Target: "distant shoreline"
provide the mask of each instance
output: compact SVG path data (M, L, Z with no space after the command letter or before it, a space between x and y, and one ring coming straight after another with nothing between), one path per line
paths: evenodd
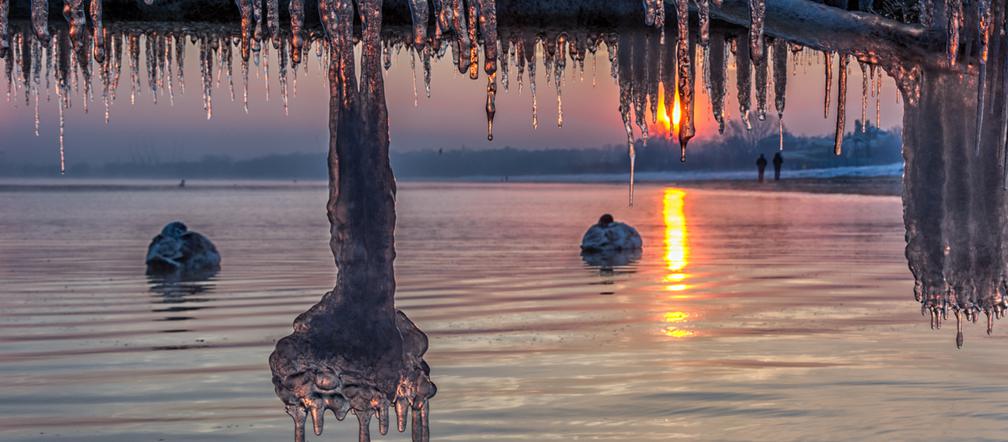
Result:
M54 191L77 192L153 191L192 191L306 189L325 189L327 182L319 180L187 180L185 187L178 187L178 181L125 179L0 179L0 192L50 192ZM898 176L852 177L839 177L782 179L776 182L771 179L761 183L751 179L641 180L638 186L671 186L695 189L788 192L893 196L901 196L902 178ZM516 177L508 182L483 178L438 179L403 179L398 181L406 188L434 185L478 185L491 187L514 185L583 185L587 186L607 185L626 185L625 180L562 180L558 179L538 180L533 177Z

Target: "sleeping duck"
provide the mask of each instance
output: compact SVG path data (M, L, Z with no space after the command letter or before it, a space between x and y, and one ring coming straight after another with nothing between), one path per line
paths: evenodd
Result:
M181 222L176 221L168 224L164 227L159 235L154 238L149 246L146 260L147 274L176 274L209 273L216 272L220 267L220 257L218 251L211 241L204 236L196 232L188 231L187 226Z
M590 227L583 237L581 247L583 253L601 253L634 251L642 249L642 240L637 230L626 224L614 221L613 215L603 214L597 224Z

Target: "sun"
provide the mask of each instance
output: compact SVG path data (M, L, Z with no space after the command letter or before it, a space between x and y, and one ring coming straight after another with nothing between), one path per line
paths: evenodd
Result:
M679 96L677 89L674 98L674 102L672 108L671 117L665 103L664 83L660 83L658 95L659 99L657 119L666 135L671 137L678 133L681 117L681 109Z

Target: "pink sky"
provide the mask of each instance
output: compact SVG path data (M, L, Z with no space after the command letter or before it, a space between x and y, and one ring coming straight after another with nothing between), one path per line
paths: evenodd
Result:
M176 85L175 105L170 106L166 95L155 105L145 85L135 105L130 105L129 69L124 66L117 100L112 107L110 126L104 124L100 89L85 115L78 97L66 115L66 155L69 164L89 158L100 160L155 156L162 160L197 158L208 153L244 157L281 152L323 152L327 146L328 91L313 53L308 75L299 72L297 97L290 95L289 115L284 115L274 59L270 74L270 95L267 103L263 77L250 73L249 114L242 111L239 67L235 65L237 102L231 102L226 82L214 91L214 115L208 122L200 103L198 50L190 46L187 52L185 94L180 94ZM449 56L433 62L431 98L424 96L421 63L417 61L418 106L413 105L413 84L409 53L395 54L392 68L385 77L393 149L517 147L521 148L594 147L626 143L618 108L618 87L609 74L609 63L603 46L599 52L593 86L593 60L589 55L583 76L568 61L563 90L564 127L556 127L557 96L551 80L547 82L542 64L537 68L539 125L534 131L531 124L532 99L527 78L520 94L513 67L509 92L499 85L494 142L487 142L484 107L486 79L472 80L457 73ZM6 102L6 83L0 89L0 159L41 163L57 160L58 122L55 94L48 103L44 91L40 103L41 124L39 138L33 135L34 104L25 107L23 90ZM809 135L832 134L836 117L822 118L824 74L820 56L807 51L789 77L785 122L789 131ZM893 81L886 76L883 86L881 127L888 128L901 125L902 110ZM697 78L698 98L696 109L698 140L717 136L702 79ZM855 62L851 64L847 111L848 131L861 114L861 73ZM729 69L729 95L725 109L729 118L738 118L733 63ZM874 120L874 98L869 107L869 117ZM774 114L772 89L769 107Z

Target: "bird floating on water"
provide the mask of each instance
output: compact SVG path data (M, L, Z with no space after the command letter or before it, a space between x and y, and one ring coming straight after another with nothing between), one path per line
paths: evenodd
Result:
M642 249L642 239L636 229L622 222L616 222L611 214L604 214L599 219L598 223L590 227L584 235L581 244L582 253L599 253L636 251Z
M154 238L148 248L146 260L147 274L152 275L181 274L203 274L215 272L220 269L220 256L214 244L202 234L188 230L187 226L181 222L175 221L168 224L162 229L161 233Z

